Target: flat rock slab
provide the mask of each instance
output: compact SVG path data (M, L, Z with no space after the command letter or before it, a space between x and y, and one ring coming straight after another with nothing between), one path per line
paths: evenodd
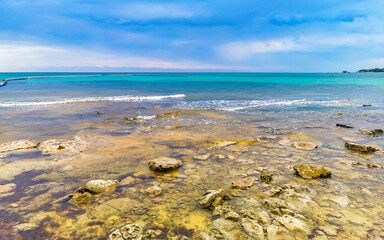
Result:
M149 168L154 171L163 172L165 172L175 170L179 168L182 164L182 163L180 160L172 158L164 157L160 157L162 158L158 158L149 162Z
M353 143L346 142L345 145L346 148L350 150L355 151L362 153L373 153L380 150L374 147L370 146L361 145Z
M237 179L232 182L232 186L233 188L237 188L244 189L249 188L254 185L253 184L255 180L253 179Z
M319 146L315 144L310 142L295 142L291 145L294 147L298 149L307 150L311 150L319 148L317 147Z
M27 149L32 149L37 147L38 145L39 144L35 141L31 140L18 140L20 141L16 141L0 144L0 153L5 152L18 150Z
M323 178L330 177L332 174L332 172L319 165L296 165L298 166L294 166L294 168L297 174L304 178L310 179L313 178Z
M296 218L289 215L282 215L284 216L279 216L276 218L276 222L277 221L291 231L303 232L307 234L309 234L311 231L306 223Z

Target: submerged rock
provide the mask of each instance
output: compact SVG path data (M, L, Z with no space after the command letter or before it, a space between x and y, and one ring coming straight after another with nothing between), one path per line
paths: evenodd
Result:
M236 141L230 140L216 140L214 143L215 146L220 147L224 147L232 145L235 145L236 143Z
M80 152L86 149L86 142L79 137L77 136L72 139L68 140L66 140L50 139L42 142L38 145L38 149L43 153L54 153L65 150L66 151L74 153Z
M141 227L137 224L128 224L118 228L111 232L109 236L108 235L108 240L142 240L143 238L142 231Z
M13 227L14 230L18 232L27 231L33 230L39 227L38 226L36 223L22 223L24 224L19 224Z
M282 226L278 226L278 225L273 224L267 227L267 233L268 239L279 240L295 240L295 239L292 235L287 229ZM277 222L276 224L278 224Z
M244 218L241 220L241 224L245 231L246 232L251 236L252 236L252 239L257 239L261 240L265 239L264 234L263 227L256 221L249 218Z
M180 111L175 111L177 112L172 112L160 114L156 114L156 118L178 118L180 114Z
M296 174L300 175L301 177L310 179L311 178L323 178L330 177L332 174L332 172L319 165L296 165L298 166L294 166L295 172L296 170Z
M16 141L0 144L0 153L5 152L18 150L27 149L32 149L37 147L38 145L39 144L35 141L31 140L19 140L17 141Z
M98 179L100 180L92 180L86 183L84 187L86 189L93 193L97 193L96 194L100 193L104 193L111 192L118 186L119 186L119 181L115 180L104 180Z
M10 184L0 185L0 199L6 197L14 195L14 191L16 187L16 184L12 183L8 183Z
M354 128L354 127L350 125L342 124L337 123L336 125L337 127L350 128Z
M272 181L273 175L270 173L266 172L262 172L260 176L260 179L262 182L269 183Z
M380 150L371 146L368 146L362 145L346 142L345 145L346 148L350 150L355 151L362 153L373 153L377 151L379 151Z
M296 218L289 215L285 215L281 216L276 217L276 221L283 225L288 229L291 231L295 231L302 232L306 234L309 234L311 231L307 224L304 222Z
M69 194L70 200L70 202L76 205L85 205L92 201L92 194L85 189L83 188L79 188L77 191L70 195Z
M223 200L225 195L225 191L224 189L221 189L217 190L210 190L205 193L199 200L199 204L204 208L214 207L223 203Z
M162 194L162 188L161 188L157 186L153 186L148 188L145 190L145 193L151 196L157 196Z
M255 180L253 179L237 179L232 182L232 187L234 188L238 188L243 189L250 188L253 184Z
M172 158L165 157L161 157L150 161L149 164L149 168L154 171L163 172L165 172L175 170L179 168L182 164L183 163L179 160Z
M125 178L120 181L120 185L130 185L134 183L135 179L132 177L129 176Z
M331 201L336 203L342 207L344 208L348 206L350 203L350 201L348 197L346 196L335 196L330 198Z
M359 132L363 134L374 135L382 135L384 132L382 129L366 130L360 129Z
M298 149L306 150L310 150L317 149L318 145L315 144L310 142L295 142L291 145L294 147Z
M194 156L194 159L201 160L207 160L211 155L212 154L208 153L203 155L198 155Z

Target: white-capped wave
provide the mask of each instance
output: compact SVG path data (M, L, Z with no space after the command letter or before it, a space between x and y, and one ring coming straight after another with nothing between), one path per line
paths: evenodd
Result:
M248 109L261 107L286 106L343 106L350 105L354 100L347 99L345 100L316 100L300 99L298 100L219 100L199 101L179 103L177 107L181 108L204 109L214 109L226 111L238 111Z
M156 101L165 99L176 98L184 98L186 94L177 94L173 95L153 96L135 96L125 95L121 96L99 97L92 97L76 98L72 98L56 100L41 101L27 102L0 102L0 107L5 107L26 106L42 106L51 105L66 104L75 103L98 102L104 101L119 102L128 102L151 101Z

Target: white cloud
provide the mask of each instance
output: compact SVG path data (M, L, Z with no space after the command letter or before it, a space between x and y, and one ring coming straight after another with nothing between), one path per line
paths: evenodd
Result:
M220 69L220 66L205 64L186 60L184 61L172 61L160 59L132 56L124 54L106 53L104 52L62 47L36 45L29 43L0 43L0 71L33 71L33 69L66 68L72 68L77 69L82 67L101 68L147 68L193 70L209 70Z

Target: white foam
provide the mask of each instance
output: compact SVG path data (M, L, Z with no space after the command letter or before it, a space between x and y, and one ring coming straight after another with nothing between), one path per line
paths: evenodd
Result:
M176 95L153 96L134 96L126 95L122 96L100 97L73 98L57 100L44 101L28 102L1 102L0 107L6 107L39 106L55 105L62 104L78 103L95 102L107 101L116 102L124 102L147 101L155 101L172 98L184 98L186 94L174 94Z

